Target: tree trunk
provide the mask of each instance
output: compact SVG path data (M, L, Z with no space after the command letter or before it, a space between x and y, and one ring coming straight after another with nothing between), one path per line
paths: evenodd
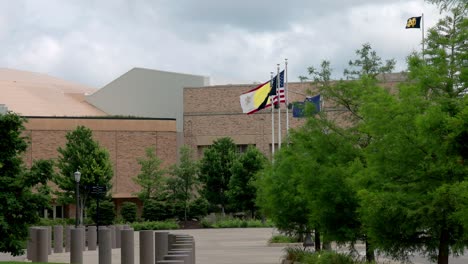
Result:
M321 243L320 234L317 230L316 228L314 237L315 247L315 251L320 251L321 249Z
M374 250L371 244L369 243L367 237L365 241L366 251L366 262L370 262L368 263L375 261L375 255Z
M439 242L438 259L438 264L448 264L449 262L449 233L447 229L446 228L442 228Z

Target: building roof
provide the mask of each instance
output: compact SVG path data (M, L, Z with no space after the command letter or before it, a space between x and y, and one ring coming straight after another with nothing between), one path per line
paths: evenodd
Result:
M82 85L73 83L43 74L12 69L0 68L0 104L4 105L11 111L24 116L104 116L108 114L85 101L85 95L93 93L96 89Z

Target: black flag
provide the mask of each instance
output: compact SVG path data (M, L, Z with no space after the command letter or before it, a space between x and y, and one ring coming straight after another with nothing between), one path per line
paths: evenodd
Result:
M421 16L417 17L412 17L407 20L406 29L413 28L420 28L421 24Z

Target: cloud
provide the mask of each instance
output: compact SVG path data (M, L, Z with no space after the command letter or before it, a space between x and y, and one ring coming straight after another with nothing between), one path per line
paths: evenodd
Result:
M290 2L265 0L250 1L182 0L132 1L128 0L102 1L58 1L19 0L0 3L0 40L3 47L0 52L0 66L42 72L61 78L95 87L101 87L134 67L142 67L210 76L213 84L262 82L268 79L271 71L276 71L276 65L288 57L290 80L297 81L298 75L305 75L308 66L318 66L323 59L331 61L337 77L341 74L348 61L354 58L354 51L368 41L383 59L396 58L399 71L405 68L404 59L412 50L420 50L421 32L417 30L404 30L406 18L425 12L427 26L434 25L439 15L436 8L420 0L398 1L391 0L373 1L368 0L346 1L331 0L315 1L298 0Z

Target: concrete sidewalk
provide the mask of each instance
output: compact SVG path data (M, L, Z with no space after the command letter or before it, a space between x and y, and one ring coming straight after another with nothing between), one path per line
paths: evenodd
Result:
M281 257L283 253L283 247L267 247L267 240L272 236L274 229L270 228L234 228L232 229L199 229L177 230L169 230L169 232L176 234L188 234L194 237L196 245L196 264L274 264L281 263ZM83 254L83 263L88 264L98 264L98 251L85 251ZM70 253L61 253L49 255L49 262L70 263ZM139 264L139 232L135 232L135 264ZM112 264L120 264L120 249L113 249L112 254Z

